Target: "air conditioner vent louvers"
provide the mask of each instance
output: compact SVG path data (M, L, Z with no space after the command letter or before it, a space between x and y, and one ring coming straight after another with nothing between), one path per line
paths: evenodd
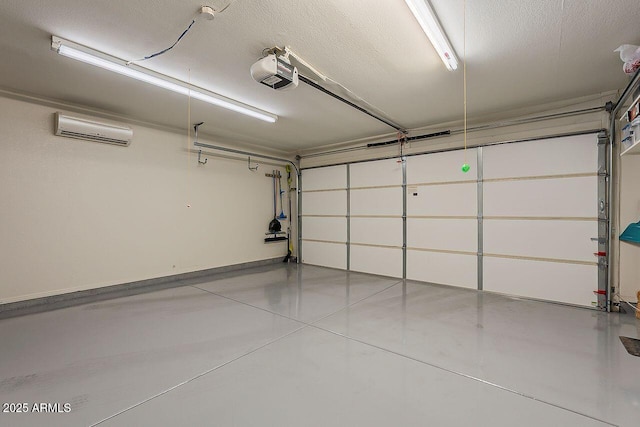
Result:
M73 132L67 131L61 131L59 136L65 136L73 138L84 139L96 141L101 142L106 142L123 145L127 145L129 142L116 139L109 138L101 136L88 135L80 133Z
M89 119L67 116L60 113L56 113L54 135L105 143L123 146L128 146L131 141L133 134L132 129L127 126L109 123L103 123Z

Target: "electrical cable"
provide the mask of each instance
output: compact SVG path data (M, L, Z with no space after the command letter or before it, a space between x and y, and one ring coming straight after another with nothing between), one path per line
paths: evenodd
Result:
M144 57L139 59L128 61L125 65L129 65L134 62L139 62L154 58L163 54L174 48L182 39L189 31L196 22L196 18L194 18L186 29L182 33L178 38L171 46L160 51Z
M184 37L191 29L196 22L197 18L195 16L191 22L188 26L180 35L174 43L170 46L162 50L152 54L139 59L128 61L125 65L129 65L134 62L140 62L148 60L161 55L169 51L175 47ZM226 6L217 12L218 14L223 12L236 0L231 0ZM213 19L213 12L211 12L211 19ZM201 8L204 12L205 7ZM212 7L210 10L215 11Z
M219 11L217 11L217 13L221 13L223 12L234 3L235 0L230 0L228 4L222 9Z

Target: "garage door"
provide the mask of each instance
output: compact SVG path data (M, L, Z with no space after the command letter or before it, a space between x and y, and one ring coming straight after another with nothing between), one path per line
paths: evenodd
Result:
M382 275L585 306L592 306L596 298L593 292L606 284L606 260L598 258L606 246L607 225L603 194L606 180L597 173L604 160L604 143L599 146L597 135L589 134L518 143L493 145L474 149L408 156L404 166L398 158L303 170L303 262ZM460 167L463 162L471 164L470 173L462 173ZM406 234L403 228L403 212L406 212ZM604 307L605 297L601 294L598 303Z
M593 134L531 142L484 147L483 152L483 205L484 289L508 294L589 306L594 299L593 291L598 289L598 260L594 253L598 253L598 154L597 139Z

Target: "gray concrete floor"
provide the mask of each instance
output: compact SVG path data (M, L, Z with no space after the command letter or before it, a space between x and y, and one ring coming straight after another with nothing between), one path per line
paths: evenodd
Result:
M617 336L640 337L640 323L633 315L611 314L466 290L314 267L282 264L177 284L181 287L8 319L0 320L0 403L28 403L29 413L0 413L0 426L466 426L541 426L640 425L640 358L627 354ZM69 403L70 413L32 413L34 403Z

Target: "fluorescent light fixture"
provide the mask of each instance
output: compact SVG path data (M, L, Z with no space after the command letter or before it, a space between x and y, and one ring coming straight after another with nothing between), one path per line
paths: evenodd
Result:
M448 70L452 71L457 69L458 65L458 61L454 52L442 28L439 23L436 15L430 5L428 0L405 0L406 3L432 44L446 66Z
M52 36L52 49L61 55L117 73L147 83L214 105L268 122L275 123L278 117L277 115L203 89L191 87L185 82L165 76L135 65L126 65L126 61L108 56L57 37Z

